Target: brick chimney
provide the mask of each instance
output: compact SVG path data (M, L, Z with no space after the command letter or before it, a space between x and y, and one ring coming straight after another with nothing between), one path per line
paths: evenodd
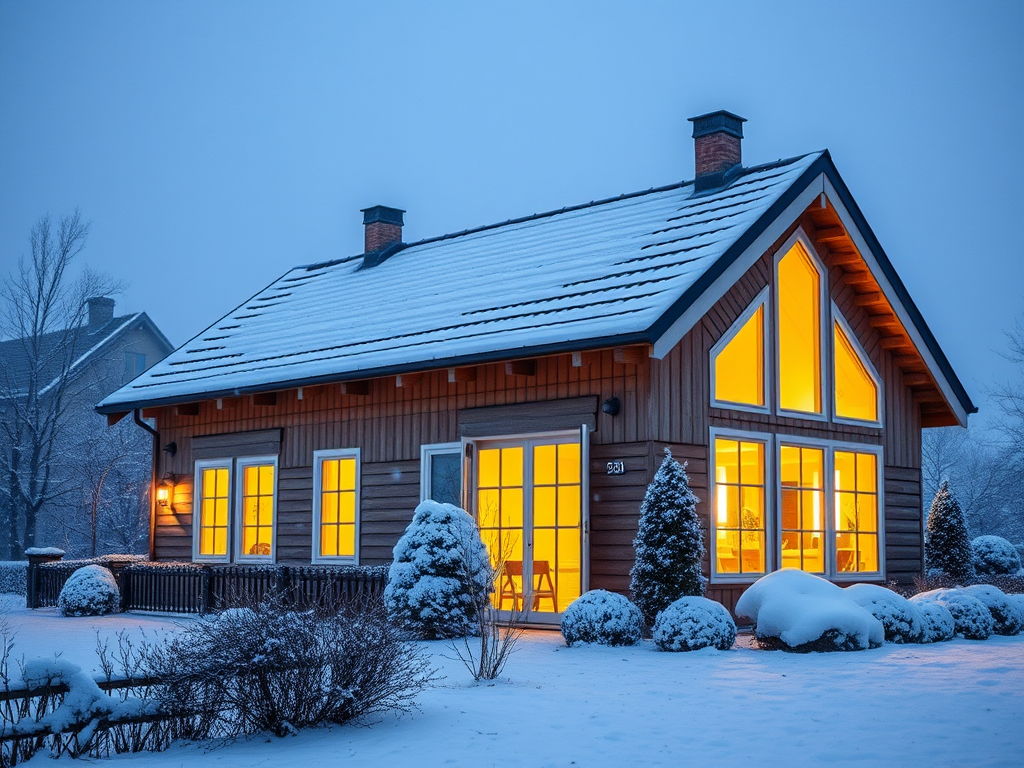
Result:
M721 110L688 119L693 125L693 135L695 150L695 191L701 191L722 186L730 180L730 172L741 168L741 142L743 137L742 128L745 119L727 111Z
M402 240L403 215L405 210L378 205L362 210L364 217L364 253L372 253L380 251Z
M88 329L89 333L94 333L104 327L113 319L115 302L112 298L106 297L92 297L87 299L88 317Z

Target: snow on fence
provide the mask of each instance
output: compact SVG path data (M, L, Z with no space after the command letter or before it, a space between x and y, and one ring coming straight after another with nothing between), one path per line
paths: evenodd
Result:
M272 593L286 603L299 606L323 602L346 602L372 599L382 595L386 581L387 568L354 566L212 565L189 563L154 563L108 559L102 564L113 572L122 596L122 611L141 610L162 612L203 614L243 603L257 602ZM92 560L32 562L30 557L27 604L29 608L56 607L61 589L74 571L94 562Z

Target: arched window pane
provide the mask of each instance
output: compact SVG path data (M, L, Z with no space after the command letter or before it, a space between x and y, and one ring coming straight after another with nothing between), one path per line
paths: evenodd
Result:
M861 360L857 351L839 323L834 323L834 373L836 393L836 415L843 418L871 421L878 421L878 396L877 387L872 377Z
M764 313L761 305L717 355L715 359L715 401L764 406Z
M802 246L797 243L780 261L778 267L780 405L783 409L808 413L822 413L820 379L821 297L819 273Z

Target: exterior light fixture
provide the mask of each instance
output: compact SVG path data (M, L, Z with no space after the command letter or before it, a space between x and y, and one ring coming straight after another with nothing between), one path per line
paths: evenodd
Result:
M170 507L173 512L173 494L176 477L171 473L166 473L156 489L156 496L157 504L162 507Z
M617 415L620 411L621 406L620 401L617 397L613 396L603 402L601 408L602 412L611 416Z

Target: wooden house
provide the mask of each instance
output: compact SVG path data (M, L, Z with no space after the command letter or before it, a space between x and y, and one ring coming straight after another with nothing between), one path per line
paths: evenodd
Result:
M421 498L463 504L477 519L487 544L510 559L518 593L536 622L551 622L578 594L594 587L627 592L640 502L666 447L687 466L707 535L709 594L731 608L746 584L779 567L799 567L838 581L907 581L922 570L921 429L965 423L974 406L825 150L752 168L741 165L742 117L718 111L695 118L696 179L412 243L402 243L403 210L379 206L364 210L365 253L291 270L98 406L113 421L135 410L155 420L165 451L154 479L168 485L171 498L155 508L153 558L235 563L385 563Z

